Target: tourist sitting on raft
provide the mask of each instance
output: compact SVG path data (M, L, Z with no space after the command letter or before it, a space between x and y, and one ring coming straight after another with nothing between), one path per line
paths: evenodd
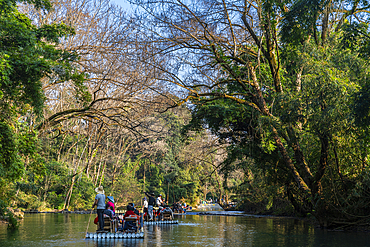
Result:
M106 203L106 207L107 209L111 207L112 207L112 210L115 214L115 209L114 200L113 196L107 196L108 202Z
M129 206L130 204L133 208L133 210L136 215L140 215L140 213L138 209L136 209L134 203L129 203Z
M123 229L124 231L128 230L132 230L137 231L137 228L136 221L130 221L125 220L126 219L127 217L134 218L137 220L141 219L140 220L140 224L139 228L141 228L142 224L142 217L140 217L139 212L136 208L135 208L133 203L129 203L127 207L127 210L124 216L123 215L124 224Z
M105 217L109 217L111 221L112 220L116 220L115 219L119 220L118 219L116 216L112 206L110 206L106 208L103 212L103 220L104 218ZM96 217L94 221L95 224L99 223L98 222L98 217ZM99 225L100 227L100 222Z
M187 211L182 207L181 202L175 202L172 206L172 208L173 212L178 213L184 213Z
M107 207L104 211L104 215L109 216L109 217L111 220L115 219L115 211L114 213L113 208L114 207L111 206Z
M169 206L169 205L166 204L160 211L159 216L160 219L163 219L163 213L166 213L167 212L171 214L171 221L173 218L173 212Z
M180 213L181 212L180 208L180 204L178 202L174 202L172 206L172 208L173 212Z
M157 215L159 215L161 210L163 209L164 205L164 201L161 194L160 193L156 200L156 204L158 208Z
M156 200L156 203L159 208L163 207L163 199L161 194L160 193Z

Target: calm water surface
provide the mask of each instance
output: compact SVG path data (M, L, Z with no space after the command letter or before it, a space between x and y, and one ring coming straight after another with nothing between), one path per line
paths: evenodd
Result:
M5 225L0 225L0 246L39 246L43 247L52 246L84 246L88 247L103 246L115 247L122 246L236 246L252 246L263 247L290 246L294 247L305 246L315 247L320 246L351 247L370 246L370 233L355 233L326 231L315 228L298 220L284 218L221 216L212 216L190 215L176 217L179 221L179 225L152 225L143 227L146 235L144 239L108 239L98 240L84 239L89 215L67 214L27 214L18 231L8 232ZM95 231L96 227L91 221L89 232Z

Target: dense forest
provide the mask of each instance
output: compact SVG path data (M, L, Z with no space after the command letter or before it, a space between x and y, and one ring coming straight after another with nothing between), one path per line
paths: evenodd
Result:
M131 201L140 205L144 190L164 194L169 203L181 200L194 205L207 198L236 200L240 209L261 214L293 215L313 218L323 227L340 228L369 226L370 222L370 169L368 164L370 107L370 36L369 32L370 2L366 0L263 0L259 1L199 0L195 1L167 0L130 0L132 10L128 12L106 0L28 0L24 1L0 0L0 186L0 215L9 214L7 208L53 210L90 208L94 197L94 188L103 184L106 194L114 196L120 208Z

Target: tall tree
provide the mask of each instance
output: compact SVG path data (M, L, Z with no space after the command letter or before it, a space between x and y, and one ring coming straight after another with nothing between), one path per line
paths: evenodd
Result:
M18 158L16 148L17 144L16 137L14 132L17 127L17 123L22 115L26 116L22 121L26 123L29 122L29 118L33 113L42 118L42 111L44 106L45 98L44 92L42 89L42 78L56 74L62 75L63 79L68 80L73 80L78 83L83 79L79 73L75 73L72 63L77 60L77 56L73 53L58 48L60 38L68 35L73 34L73 29L64 24L41 25L39 27L33 24L31 20L19 12L16 1L1 1L0 16L1 27L0 52L1 63L0 72L0 90L1 98L0 102L1 112L0 118L2 132L0 141L3 148L1 149L2 155L1 168L5 174L12 174L11 178L19 177L22 166ZM30 1L35 7L44 11L48 11L51 6L49 1L38 1L34 2Z
M198 105L196 109L212 105L204 119L216 119L215 112L229 111L230 105L235 105L248 115L239 118L245 122L240 135L244 137L241 141L260 148L258 155L266 155L270 157L270 164L275 163L279 172L289 174L281 178L285 182L294 181L303 200L309 202L308 211L313 212L322 224L326 224L327 203L324 198L324 191L332 189L329 183L323 184L324 175L330 164L330 157L335 136L344 134L344 129L355 131L352 125L349 107L351 96L356 91L356 84L363 79L368 71L364 66L367 62L357 58L357 54L341 50L336 31L342 25L342 19L358 18L362 21L368 21L367 13L369 8L367 1L342 2L336 1L299 1L174 1L132 1L144 9L141 15L147 21L143 32L151 31L152 44L158 55L170 58L167 63L148 64L168 73L166 77L157 79L183 88L187 95L178 101L177 106L187 102ZM235 116L231 116L232 121L205 122L221 135L228 131L240 131L232 126ZM351 67L361 72L353 75ZM321 40L317 33L321 27ZM341 118L341 113L348 117ZM233 115L241 113L233 111Z

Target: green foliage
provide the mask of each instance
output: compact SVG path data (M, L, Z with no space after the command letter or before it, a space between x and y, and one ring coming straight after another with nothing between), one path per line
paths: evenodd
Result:
M0 199L0 216L4 216L7 211L7 205L5 201L4 203L4 201Z
M49 203L52 209L56 208L58 209L62 209L64 202L65 197L65 193L68 189L68 185L70 182L70 178L66 164L54 161L51 161L46 164L46 173L41 181L40 179L38 185L44 189L43 194L44 199ZM84 188L84 190L88 190L90 188Z
M19 225L18 226L18 222L17 220L12 213L9 213L8 216L9 217L8 220L8 229L13 229L11 230L18 229Z
M45 76L51 75L53 67L63 65L63 67L69 70L65 61L70 56L62 50L56 48L59 42L59 38L68 34L72 34L72 29L63 24L59 25L45 25L39 28L32 24L30 19L23 14L19 13L14 2L3 0L13 7L11 7L0 12L0 31L2 38L0 41L0 48L1 62L5 67L1 66L0 77L4 79L0 83L0 90L4 93L1 104L3 111L9 114L13 111L21 112L23 109L27 109L26 105L31 105L36 113L40 115L43 107L44 97L42 89L41 79ZM17 102L17 106L13 105L13 102ZM53 44L48 43L53 42Z
M362 86L358 93L357 92L354 96L354 112L356 119L357 126L358 125L364 127L365 127L366 130L368 125L369 127L370 121L370 84L368 81L366 84Z
M307 40L310 35L314 35L315 32L317 32L316 22L318 17L323 8L330 2L321 0L299 0L297 1L293 1L292 5L288 11L284 13L284 17L282 21L280 34L282 42L288 43L292 43L298 45Z
M370 45L370 37L367 35L369 26L367 24L361 23L353 23L349 24L348 21L343 25L342 30L342 35L340 40L340 44L342 49L349 49L352 51L357 52L364 58L369 58L370 53L369 49Z
M75 188L74 187L75 192L72 197L71 200L72 205L71 203L72 208L77 209L85 209L90 207L91 206L91 202L94 201L94 200L96 193L94 190L94 185L91 180L87 178L86 174L82 174L80 178L77 180Z
M160 167L159 168L156 164L150 163L149 168L148 166L147 181L148 185L146 186L146 190L153 193L158 194L164 194L164 192L162 188L163 175L162 175Z
M295 143L299 143L302 156L313 176L319 172L318 165L322 160L322 140L328 137L330 144L328 152L328 166L336 170L330 175L326 174L322 181L323 193L329 197L327 201L320 198L311 199L317 202L313 207L317 209L324 208L326 203L334 203L333 189L338 181L344 177L352 181L361 171L361 162L366 162L368 153L366 131L358 129L354 123L355 115L362 126L367 126L369 112L368 101L368 61L362 59L367 56L362 47L367 47L367 26L363 25L345 26L343 31L333 34L327 38L328 44L322 47L317 45L315 40L307 41L309 36L316 32L316 21L326 4L322 1L295 1L285 17L281 32L283 39L281 54L281 73L284 84L284 92L277 94L269 90L272 80L265 62L261 62L257 76L263 88L266 84L266 90L262 90L266 103L273 116L262 116L252 108L235 101L223 99L201 98L193 102L192 119L188 128L194 130L209 129L222 140L230 144L227 157L222 170L226 177L237 169L242 169L245 175L244 182L231 188L243 199L246 208L253 207L270 211L281 197L288 212L293 208L297 213L304 214L310 212L309 199L294 186L295 182L286 167L280 153L276 148L276 142L272 128L275 128L299 172L301 168L295 152ZM247 91L229 81L223 92L230 94L247 95L253 91ZM267 0L264 6L270 10L279 4ZM234 64L234 71L242 71L243 65ZM359 158L355 162L354 154ZM251 102L246 95L244 99Z
M19 206L37 208L41 206L40 196L46 198L46 194L41 192L46 187L50 186L53 169L48 170L49 163L45 166L46 161L41 152L41 144L38 138L38 133L31 128L35 121L41 119L44 107L45 96L42 87L42 80L49 80L49 84L59 80L70 80L74 82L77 89L77 97L83 101L89 101L91 97L83 84L86 75L77 72L74 63L80 58L75 54L59 48L61 38L74 34L74 29L63 23L37 26L24 14L18 12L17 1L7 0L0 0L0 135L0 164L1 182L9 185L10 190L0 196L5 199L9 191L13 200L18 202ZM52 8L49 0L26 0L25 2L32 4L37 8L47 12ZM60 197L61 192L57 189L54 193ZM63 181L67 176L63 176L59 182ZM14 187L19 191L14 193ZM14 199L14 194L20 195Z
M3 0L0 3L2 7L0 13L0 33L1 37L0 42L0 89L1 93L0 108L2 113L0 116L2 138L1 136L0 144L4 153L1 157L8 160L0 161L2 165L7 164L7 166L12 167L7 173L11 171L15 174L21 175L20 160L15 151L18 146L18 151L27 156L35 154L36 133L26 129L26 123L23 124L24 133L18 136L18 141L11 132L19 127L10 127L23 123L16 117L20 114L24 115L31 112L41 116L44 105L45 96L42 90L41 78L50 77L54 74L58 75L59 79L66 80L75 79L82 95L83 88L81 84L84 78L77 74L71 64L79 58L74 54L56 48L60 38L64 36L73 34L73 29L65 24L55 24L45 25L38 27L32 23L30 19L18 11L15 1ZM49 1L28 1L40 8L50 9L50 5ZM82 96L88 99L88 95ZM15 175L8 175L14 178Z
M19 227L17 219L15 218L13 213L12 212L8 210L6 202L0 199L0 216L5 217L7 217L8 225L8 229L13 229L11 230L18 229L18 227Z
M17 206L21 208L28 209L38 209L42 206L42 202L38 196L36 195L37 193L36 187L32 187L25 185L20 185L20 188L23 190L19 192L17 196Z
M11 180L18 178L22 174L23 168L18 156L17 151L17 142L15 134L11 128L8 124L4 122L0 122L0 170L3 179Z

